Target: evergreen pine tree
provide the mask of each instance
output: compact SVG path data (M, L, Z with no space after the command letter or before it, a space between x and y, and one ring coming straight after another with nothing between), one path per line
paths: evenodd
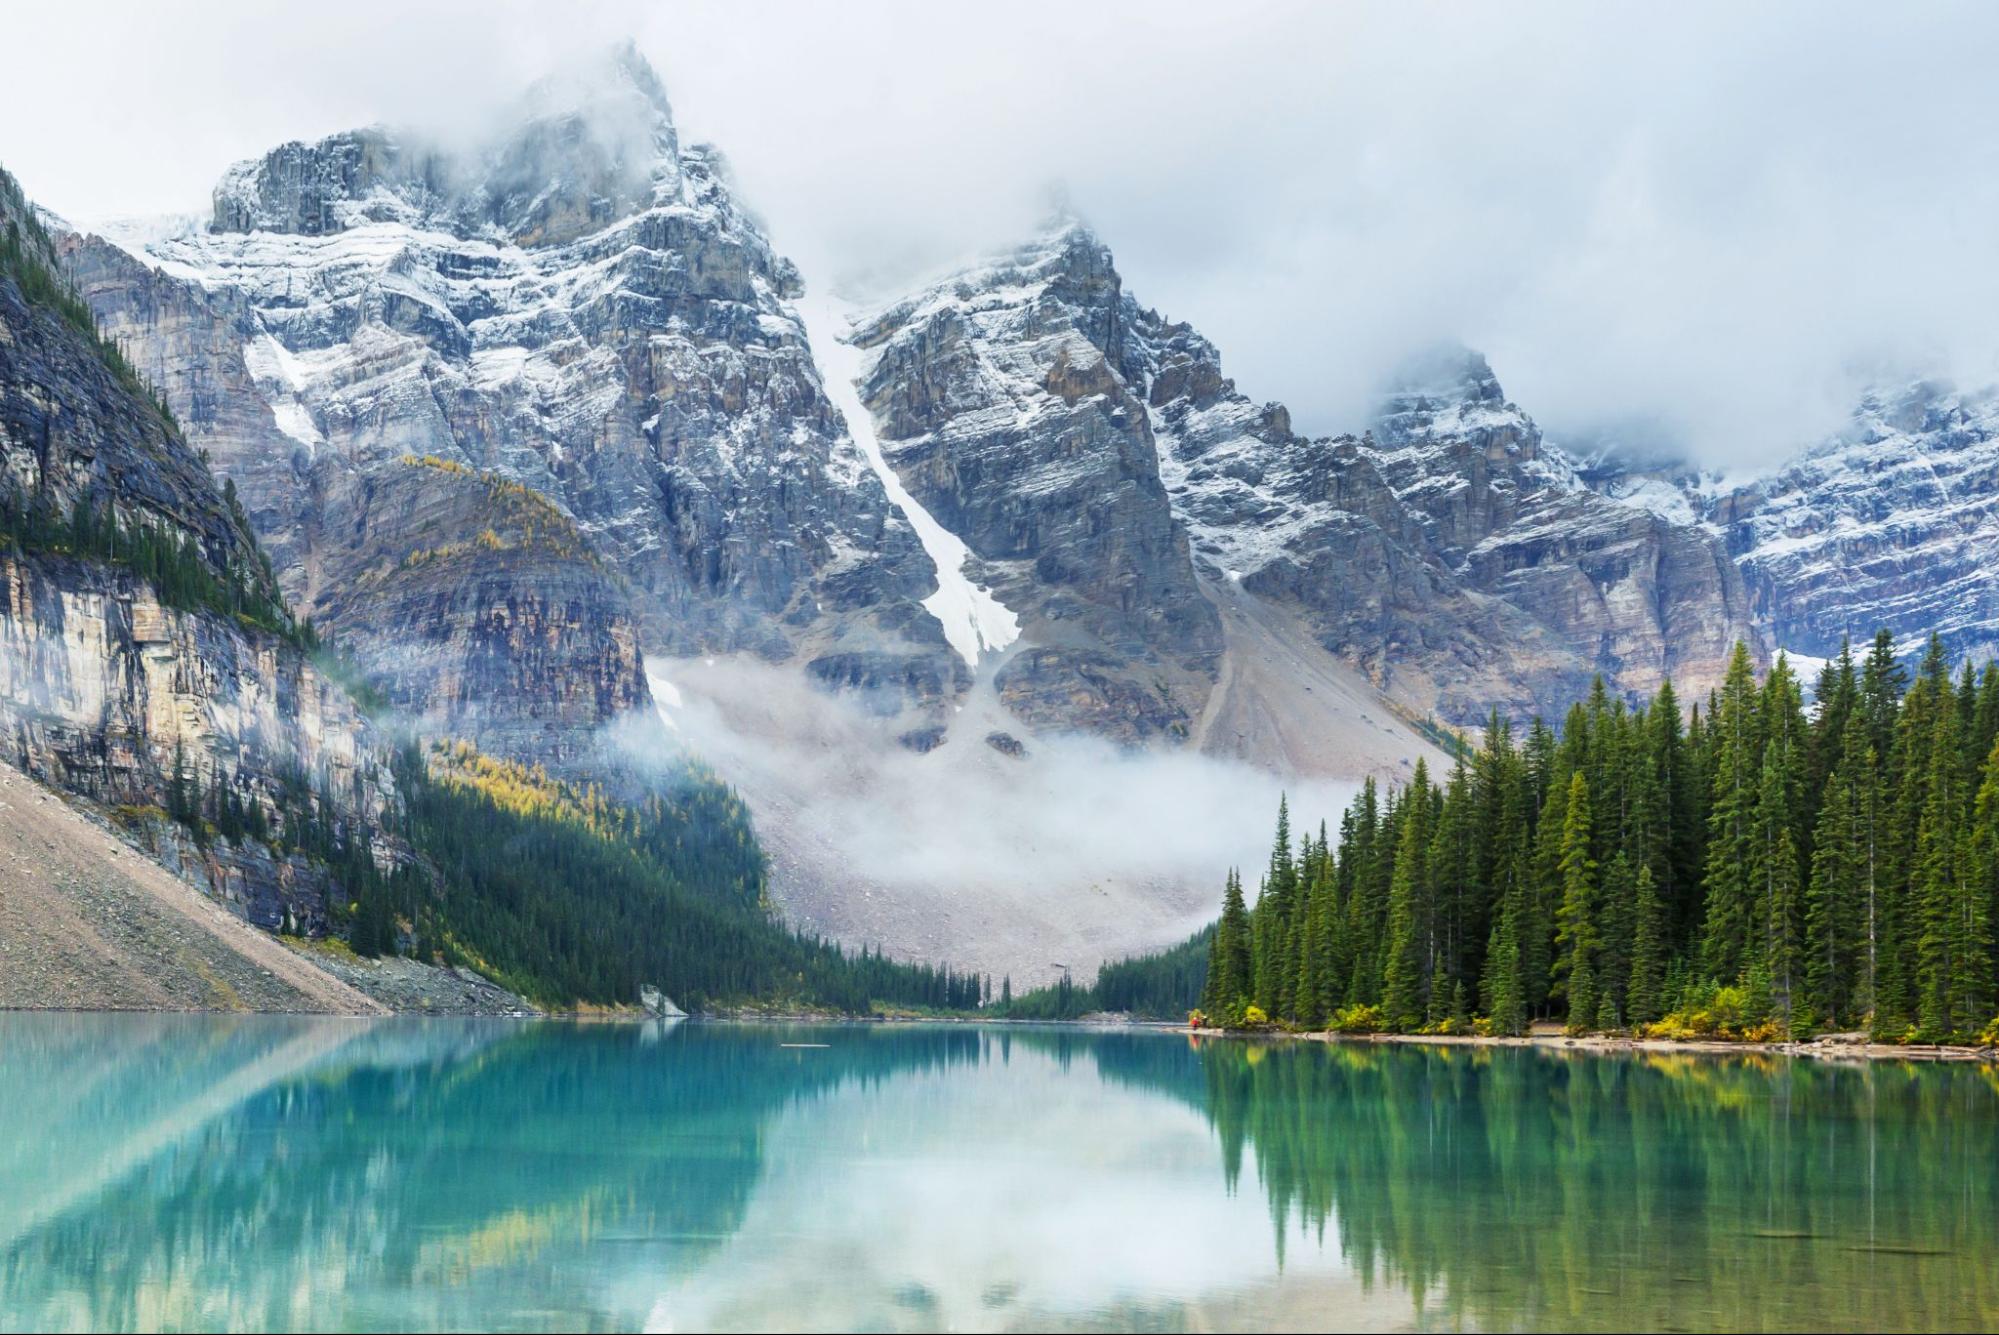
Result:
M1529 1017L1545 1013L1557 969L1556 916L1564 891L1562 872L1563 834L1574 772L1569 772L1552 782L1540 808L1523 891L1519 933L1524 1000Z
M1633 944L1625 1014L1633 1025L1642 1025L1656 1021L1664 1012L1664 991L1668 949L1666 909L1649 866L1640 866L1635 882Z
M1281 797L1276 830L1268 866L1253 916L1256 963L1253 992L1255 1001L1271 1016L1289 1013L1296 972L1292 915L1298 887L1287 798Z
M1216 1021L1227 1023L1237 1018L1248 1002L1254 971L1251 949L1251 927L1238 872L1231 870L1227 876L1223 909L1211 946L1209 970L1200 1008ZM1003 984L1005 997L1010 1000L1009 980Z
M1914 909L1916 947L1917 1024L1927 1036L1941 1041L1973 1026L1969 1016L1960 1016L1955 1004L1965 963L1961 958L1961 905L1966 901L1963 832L1964 801L1961 753L1962 715L1954 700L1945 700L1935 712L1925 799L1917 830L1909 891Z
M1426 1015L1428 978L1425 967L1430 954L1427 929L1430 913L1429 895L1430 801L1426 761L1419 759L1403 804L1403 819L1389 899L1389 944L1383 982L1383 1006L1390 1026L1406 1030L1421 1025Z
M1572 775L1566 800L1559 849L1559 881L1563 897L1556 917L1557 971L1565 977L1570 1028L1586 1028L1595 1018L1597 1007L1595 958L1599 945L1597 910L1596 863L1590 855L1592 818L1589 789L1582 773Z
M1468 974L1475 978L1476 953L1484 944L1487 884L1478 880L1477 827L1471 772L1463 748L1438 799L1428 865L1430 904L1426 973L1430 980L1428 1018L1433 1021L1448 1018L1457 990Z
M1806 905L1804 955L1805 1006L1817 1023L1836 1025L1854 1014L1855 962L1854 956L1864 867L1852 774L1859 761L1843 760L1829 778L1821 804Z
M1995 946L1999 946L1999 735L1995 737L1984 764L1968 830L1965 835L1964 872L1955 902L1950 906L1952 938L1957 964L1950 981L1950 1009L1959 1035L1979 1029L1982 1021L1999 1017L1999 958L1995 958Z
M1706 907L1701 952L1703 966L1710 977L1726 981L1738 977L1751 961L1747 949L1755 924L1751 878L1755 864L1754 822L1757 788L1758 728L1754 677L1746 645L1737 642L1709 729L1714 756L1704 886Z
M1631 856L1619 847L1600 868L1596 930L1598 942L1595 973L1599 995L1613 1002L1621 1015L1628 990L1633 957L1636 914L1636 877Z
M1492 930L1483 988L1484 1002L1492 1032L1502 1035L1519 1035L1526 1031L1527 1013L1518 934L1520 915L1518 892L1509 896Z
M1799 967L1800 903L1798 855L1791 819L1793 789L1790 780L1797 752L1774 736L1765 750L1753 823L1751 886L1755 904L1755 923L1758 949L1749 957L1749 964L1764 966L1771 978L1776 1005L1788 1017Z

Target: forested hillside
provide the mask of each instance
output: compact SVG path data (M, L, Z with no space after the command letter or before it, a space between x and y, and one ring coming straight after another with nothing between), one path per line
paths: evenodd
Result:
M494 759L461 742L405 743L393 768L403 807L388 818L389 840L414 856L383 856L371 832L327 818L334 804L301 776L278 797L275 814L177 764L166 811L202 848L253 842L330 868L346 898L332 908L330 926L361 956L399 954L472 967L548 1007L634 1004L642 984L658 986L683 1005L784 1004L865 1013L876 1004L963 1011L980 1005L984 980L944 968L894 962L868 949L857 953L784 927L766 903L764 857L743 805L731 790L695 764L656 781L644 798L626 802L552 777L540 769Z
M1999 910L1999 666L1953 674L1934 636L1911 680L1884 631L1861 663L1847 646L1820 674L1811 705L1783 656L1760 683L1740 646L1720 689L1685 715L1668 682L1649 704L1629 709L1599 684L1554 731L1536 720L1521 738L1495 716L1482 743L1436 782L1421 764L1408 787L1383 792L1370 782L1339 823L1295 840L1284 810L1254 907L1232 875L1209 958L1201 1008L1221 1023L1363 1030L1519 1034L1536 1018L1560 1019L1571 1032L1643 1029L1660 1036L1784 1037L1860 1026L1889 1041L1990 1041L1996 1027L1994 920Z
M965 1010L981 1001L982 979L948 969L900 963L791 931L774 916L765 900L765 862L745 807L731 790L699 767L686 768L636 803L621 803L526 767L484 757L464 744L406 750L397 772L409 802L409 841L439 874L431 895L396 907L405 919L437 926L420 937L419 949L469 958L509 986L551 1004L632 1003L643 984L661 987L683 1005L785 1003L866 1013L873 1004ZM367 939L361 945L382 949L390 942Z

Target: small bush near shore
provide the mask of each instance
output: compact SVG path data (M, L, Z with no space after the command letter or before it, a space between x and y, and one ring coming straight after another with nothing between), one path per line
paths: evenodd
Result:
M1384 1011L1380 1006L1355 1004L1340 1008L1328 1019L1327 1028L1331 1032L1353 1034L1369 1034L1382 1032L1388 1028Z
M1766 990L1755 985L1725 985L1709 983L1690 987L1680 1006L1644 1030L1645 1037L1679 1041L1714 1039L1750 1042L1775 1042L1788 1040L1791 1032L1781 1019L1772 1017Z

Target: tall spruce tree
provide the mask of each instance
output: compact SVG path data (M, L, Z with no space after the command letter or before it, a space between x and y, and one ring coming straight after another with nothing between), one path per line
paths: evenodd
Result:
M1995 736L1983 765L1969 825L1964 837L1963 875L1956 898L1948 908L1955 964L1949 983L1949 1007L1958 1035L1969 1035L1987 1017L1999 1019L1999 921L1999 736Z
M1667 911L1650 866L1640 866L1635 879L1631 964L1626 996L1626 1017L1631 1023L1641 1025L1656 1021L1663 1013L1669 949Z
M1706 906L1701 953L1705 970L1712 979L1732 980L1743 974L1753 959L1751 944L1755 939L1755 812L1758 784L1756 759L1760 741L1754 671L1745 644L1736 644L1710 726L1714 760L1704 885Z
M1600 943L1597 915L1597 864L1591 856L1592 820L1589 789L1584 775L1578 771L1570 780L1559 844L1558 863L1561 900L1556 917L1556 971L1566 998L1570 1028L1587 1028L1597 1013L1596 956Z
M1383 980L1383 1007L1391 1025L1405 1030L1423 1023L1428 1006L1428 962L1431 957L1428 928L1432 916L1430 867L1431 805L1426 761L1419 759L1402 804L1403 815L1389 897L1389 942Z
M1971 899L1966 878L1962 749L1963 714L1954 700L1944 700L1935 713L1924 804L1918 821L1909 891L1914 907L1916 946L1917 1026L1926 1036L1939 1041L1969 1034L1988 1016L1966 1014L1960 1004L1967 980L1983 970L1967 959L1965 904ZM1986 954L1982 942L1976 954Z
M1211 945L1207 978L1200 1007L1213 1019L1226 1023L1238 1021L1246 1004L1254 973L1250 924L1239 873L1231 869L1227 878L1222 913ZM1010 977L1003 982L1003 1001L1011 1002Z
M1835 1026L1853 1016L1856 987L1856 947L1859 941L1865 857L1861 842L1862 826L1853 778L1856 760L1847 759L1834 768L1821 802L1805 916L1804 975L1805 987L1801 1008L1816 1022Z

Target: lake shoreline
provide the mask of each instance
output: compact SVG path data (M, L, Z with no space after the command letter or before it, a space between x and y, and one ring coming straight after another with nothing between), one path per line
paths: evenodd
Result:
M1499 1048L1538 1048L1554 1051L1719 1055L1766 1054L1815 1060L1856 1062L1898 1060L1999 1064L1999 1048L1952 1045L1900 1045L1870 1042L1824 1041L1750 1042L1746 1041L1643 1039L1602 1035L1546 1035L1512 1036L1378 1034L1348 1034L1325 1031L1303 1032L1235 1030L1206 1027L1185 1029L1191 1037L1256 1041L1297 1041L1363 1045L1412 1045Z
M1914 1045L1822 1040L1780 1042L1644 1039L1599 1035L1548 1034L1524 1036L1353 1034L1326 1031L1242 1030L1188 1026L1184 1022L1111 1016L1071 1019L1021 1019L967 1015L860 1015L799 1010L734 1009L689 1013L676 1019L697 1024L874 1027L962 1026L1111 1030L1142 1030L1182 1034L1194 1039L1268 1044L1294 1042L1372 1046L1413 1046L1535 1049L1599 1054L1770 1055L1825 1062L1908 1061L1999 1066L1999 1048L1958 1045ZM618 1026L651 1023L661 1019L634 1007L582 1009L458 1010L399 1009L357 1018L514 1019ZM226 1011L196 1007L40 1006L0 1006L0 1013L251 1015L341 1015L331 1011Z

